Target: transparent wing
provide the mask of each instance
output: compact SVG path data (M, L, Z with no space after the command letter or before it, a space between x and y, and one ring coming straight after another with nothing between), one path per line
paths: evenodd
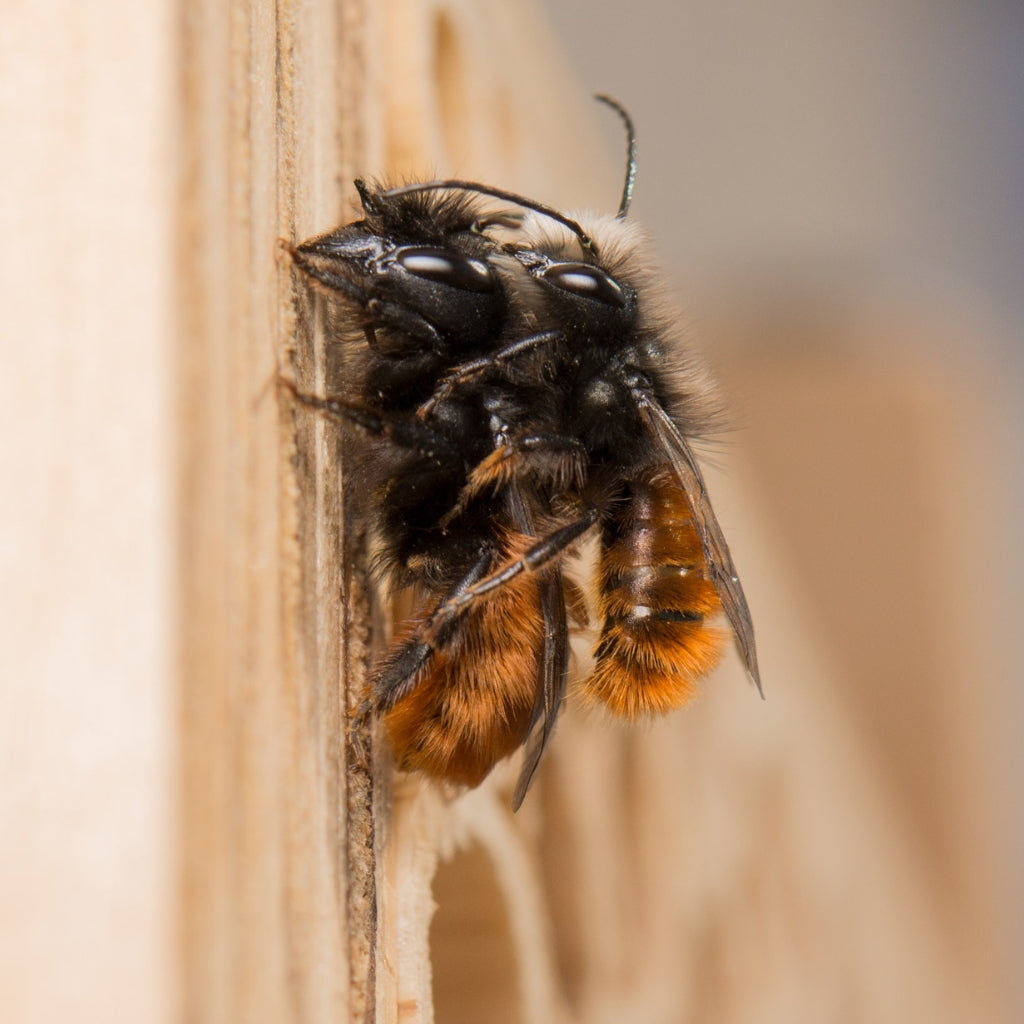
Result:
M689 445L657 398L644 389L632 388L632 393L642 420L663 451L690 504L711 578L733 631L736 643L749 677L763 697L758 665L753 626L746 599L726 541L711 504L701 472Z
M553 733L567 684L568 662L567 620L561 567L556 564L541 577L539 600L544 639L538 662L537 689L522 766L516 785L512 802L513 810L518 810L528 790L548 741ZM535 530L530 508L532 495L526 494L519 482L511 482L506 490L506 501L513 520L522 532L531 535Z
M540 605L544 630L544 641L538 666L538 689L530 725L530 737L526 745L523 763L514 792L512 803L513 810L518 810L531 783L547 743L553 733L566 688L568 668L568 646L567 623L562 571L558 565L547 572L540 585Z

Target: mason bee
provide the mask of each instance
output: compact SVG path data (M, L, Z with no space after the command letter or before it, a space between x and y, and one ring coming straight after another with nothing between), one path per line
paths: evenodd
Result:
M348 318L331 339L351 350L350 389L328 398L293 392L299 401L359 430L366 438L356 476L371 495L380 573L395 587L412 589L417 609L377 668L361 716L381 716L400 767L456 783L477 786L498 761L527 746L513 802L520 806L566 695L569 622L586 622L586 600L565 564L585 534L597 533L596 595L601 624L593 672L582 684L583 695L630 719L665 712L687 702L698 679L716 663L724 638L711 620L723 610L749 675L760 691L752 623L745 597L690 443L711 433L717 420L708 381L684 356L660 305L643 238L626 219L636 174L635 136L629 114L608 97L597 97L619 113L627 133L629 159L618 213L574 218L522 195L459 179L390 187L356 182L364 217L290 249L295 264Z

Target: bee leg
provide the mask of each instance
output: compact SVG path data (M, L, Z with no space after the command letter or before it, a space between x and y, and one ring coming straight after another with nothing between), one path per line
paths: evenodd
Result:
M535 481L550 485L557 492L580 486L586 471L587 459L586 449L578 439L566 435L538 434L511 438L479 462L470 473L453 507L440 522L442 526L455 519L464 512L471 501L488 490L495 491L519 482ZM523 529L524 533L533 533L531 529Z
M431 322L413 310L399 304L383 301L375 298L369 300L365 307L372 318L374 327L388 327L418 340L429 342L435 351L443 355L447 350L447 346L442 335Z
M457 366L444 376L429 399L421 405L417 411L417 417L423 419L430 415L438 404L448 399L454 390L482 373L498 368L516 358L563 337L563 332L556 330L551 330L520 339L506 346L489 356L480 358Z
M371 685L371 693L363 703L352 725L353 730L364 723L368 716L385 712L414 690L419 681L420 670L427 664L438 648L446 643L455 624L454 618L446 628L425 636L422 629L413 636L393 647L376 673ZM442 601L442 605L448 601L454 600L485 577L494 557L493 546L489 543L481 545L477 560L469 571Z
M468 605L506 584L524 572L538 572L569 547L598 520L598 511L591 509L577 520L541 539L515 560L507 562L492 573L486 574L493 559L493 549L488 545L482 546L478 560L470 571L438 605L414 635L391 652L374 679L370 700L374 714L386 711L414 689L419 673L436 651L448 641L460 615Z
M575 521L552 532L531 546L519 557L506 563L490 574L469 586L464 587L441 602L424 625L421 634L428 643L436 637L447 635L459 616L469 605L508 583L523 573L537 573L565 551L598 521L599 510L591 508Z
M448 465L461 460L461 455L448 439L420 421L392 416L359 403L340 398L321 397L299 391L291 380L282 376L279 381L301 404L324 413L336 420L355 424L372 436L383 437L400 447L414 451L439 465Z
M369 743L370 737L367 731L367 724L373 712L372 702L365 698L360 703L357 711L351 720L348 731L349 743L354 753L356 762L364 767L369 763L370 755Z
M506 481L527 477L550 482L558 491L580 486L587 466L587 450L579 439L567 435L551 434L536 434L514 437L479 462L470 475L466 485L467 499L489 487L496 487Z

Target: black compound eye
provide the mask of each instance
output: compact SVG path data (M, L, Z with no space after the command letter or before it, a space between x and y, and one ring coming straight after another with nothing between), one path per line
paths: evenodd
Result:
M493 291L497 283L489 266L483 261L471 258L449 249L429 247L408 247L398 251L394 259L406 271L420 278L440 283L463 290L477 292Z
M612 306L625 307L626 299L621 287L608 275L595 266L579 263L556 263L544 270L541 275L545 280L563 290L578 296L599 301Z

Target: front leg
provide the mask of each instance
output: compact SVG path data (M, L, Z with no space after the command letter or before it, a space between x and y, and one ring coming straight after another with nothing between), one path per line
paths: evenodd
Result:
M548 489L557 494L580 488L585 476L588 459L585 447L574 437L546 433L511 437L478 463L469 474L455 505L445 518L445 523L462 514L473 500L488 492L495 493L518 482L529 483Z
M504 587L524 573L535 574L540 572L566 551L599 520L599 512L592 507L572 522L553 531L531 545L520 555L510 559L486 576L442 601L424 624L421 631L424 638L429 641L433 638L446 635L451 626L469 607Z
M556 342L563 337L562 331L552 330L520 339L498 350L489 356L476 359L457 366L444 376L429 399L421 405L417 411L417 416L421 419L426 419L433 413L439 404L449 399L455 390L484 373L502 367L523 355L530 353L545 345Z
M444 466L462 462L462 455L452 442L429 425L418 420L375 409L363 403L339 397L323 397L301 392L291 380L281 375L279 382L300 404L324 413L338 422L354 424L371 436L384 438L399 447L414 452L435 463Z

